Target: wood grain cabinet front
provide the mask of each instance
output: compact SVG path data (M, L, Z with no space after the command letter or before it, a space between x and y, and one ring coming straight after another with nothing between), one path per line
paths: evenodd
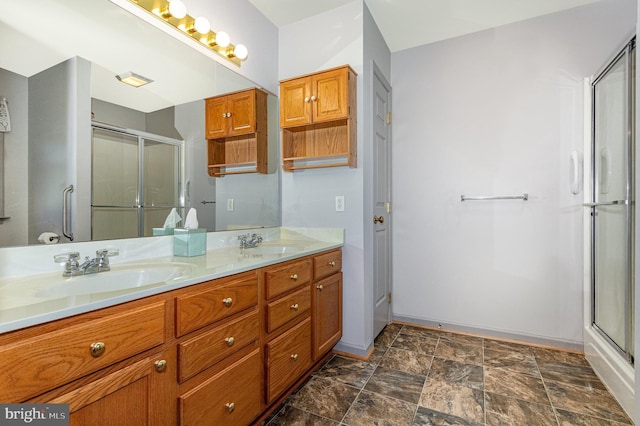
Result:
M307 285L301 289L287 296L282 297L266 305L266 331L270 333L291 321L303 315L307 314L311 306L311 292L309 286Z
M256 306L258 302L258 279L256 270L225 279L221 279L198 285L196 289L183 295L176 297L176 336L179 337L210 324Z
M150 305L122 311L46 333L0 346L0 358L5 366L12 366L0 373L0 401L21 401L71 381L164 343L165 319L165 303L161 301Z
M261 394L263 372L260 351L257 349L248 355L199 385L179 398L179 410L180 424L184 426L219 425L247 425L261 412Z
M340 272L322 280L314 283L313 293L314 321L314 359L318 359L324 354L331 350L340 339L342 335L342 273Z
M301 286L310 283L312 278L311 259L306 259L290 262L279 266L268 268L265 273L266 299L272 299Z

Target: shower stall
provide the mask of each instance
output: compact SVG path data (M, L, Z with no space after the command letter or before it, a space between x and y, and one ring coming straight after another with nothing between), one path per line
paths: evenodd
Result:
M634 246L634 215L635 99L635 37L591 80L589 89L590 93L591 138L586 157L590 160L590 170L584 204L587 216L589 249L588 258L588 296L585 301L585 354L598 374L627 411L632 417L634 408L634 279L633 268Z
M183 177L183 141L143 132L95 124L92 127L92 163L91 240L100 240L149 236L153 235L153 228L162 227L169 212L175 207L183 218L184 199L182 187Z

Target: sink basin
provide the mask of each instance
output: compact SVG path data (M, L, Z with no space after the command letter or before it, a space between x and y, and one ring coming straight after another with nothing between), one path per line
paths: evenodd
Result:
M140 264L132 264L124 266L113 266L111 271L72 277L60 277L56 279L46 281L42 278L23 281L20 285L20 290L35 297L48 298L54 298L101 293L124 290L133 290L150 286L161 285L173 281L188 277L193 268L191 264L176 262L161 264L148 263Z

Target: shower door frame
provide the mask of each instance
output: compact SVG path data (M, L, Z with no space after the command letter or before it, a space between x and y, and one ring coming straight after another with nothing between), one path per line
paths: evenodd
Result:
M633 189L633 184L635 176L634 164L635 144L635 128L634 124L635 110L634 94L635 90L635 75L631 72L635 56L635 37L633 37L607 64L596 76L591 83L591 154L590 175L591 183L591 196L592 202L588 202L584 205L591 208L591 313L590 323L594 330L631 365L634 365L634 357L631 352L634 337L632 317L634 299L633 294L634 277L633 272L634 240L634 211L635 203ZM596 145L596 85L616 64L623 56L625 61L626 77L625 87L626 95L626 107L625 128L627 132L625 147L625 155L627 163L626 184L626 191L624 203L596 203L597 182L596 157L595 153ZM625 347L621 348L596 322L596 281L597 277L596 264L596 222L599 205L624 204L625 212L625 243L626 247L625 270L625 304L624 308L625 340Z
M91 125L92 135L91 148L92 156L91 179L93 179L93 131L96 129L103 130L137 138L138 146L138 187L136 199L136 206L130 206L137 208L138 228L138 233L137 237L144 237L144 148L143 140L147 140L159 142L178 147L178 162L180 169L178 174L179 178L178 187L178 209L182 217L184 217L185 195L185 190L184 185L186 176L185 163L185 141L134 129L123 128L103 123L92 121ZM93 189L92 187L91 198L91 208L98 207L110 207L108 206L93 206ZM91 228L92 241L93 239L93 213L92 211Z

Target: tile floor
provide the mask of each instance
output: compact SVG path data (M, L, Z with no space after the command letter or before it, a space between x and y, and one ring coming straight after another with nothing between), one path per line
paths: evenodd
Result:
M335 355L288 399L278 413L268 422L268 426L287 425L387 425L391 426L414 425L562 425L598 425L617 426L632 423L595 375L583 355L405 325L391 324L376 339L374 353L368 363Z

